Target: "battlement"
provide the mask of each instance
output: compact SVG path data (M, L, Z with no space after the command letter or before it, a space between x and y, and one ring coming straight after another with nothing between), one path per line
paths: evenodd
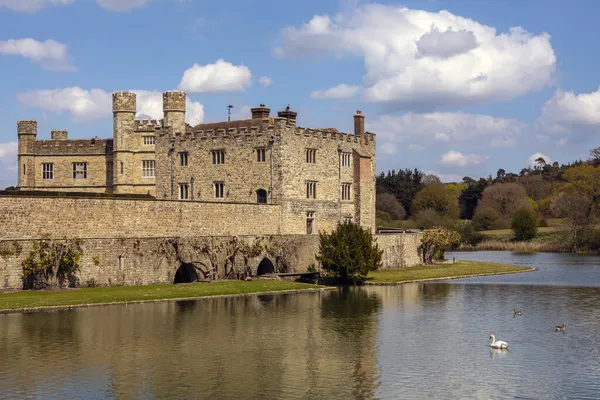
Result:
M136 94L132 92L116 92L112 94L113 112L136 112Z
M52 130L51 133L51 140L67 140L68 138L68 131L66 130Z
M168 91L163 93L163 111L181 111L185 112L186 108L186 93L181 91Z
M18 126L18 135L37 135L37 121L33 120L19 120L17 124Z
M35 141L35 153L38 155L63 155L92 154L104 154L111 153L113 148L113 139L102 139L97 137L90 139L61 139L39 140Z
M141 132L153 132L157 129L163 128L163 119L144 119L140 120L134 120L134 131Z

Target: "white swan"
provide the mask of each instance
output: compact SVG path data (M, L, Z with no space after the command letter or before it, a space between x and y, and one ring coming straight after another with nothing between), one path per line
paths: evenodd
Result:
M503 341L496 341L495 337L492 333L490 336L490 339L492 339L492 342L490 343L490 347L497 349L508 349L508 343L507 343Z

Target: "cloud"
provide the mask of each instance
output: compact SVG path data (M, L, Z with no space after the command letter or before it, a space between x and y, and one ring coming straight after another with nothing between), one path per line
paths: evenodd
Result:
M265 87L271 86L272 80L271 78L266 76L262 76L259 80L258 83Z
M359 90L359 86L350 86L346 84L340 84L334 87L324 90L319 90L311 92L310 96L315 99L345 99L353 97L357 94Z
M0 9L4 8L4 7L16 12L24 12L33 13L39 10L47 5L66 5L74 3L77 0L0 0Z
M17 142L10 142L6 143L0 143L0 189L3 189L8 186L16 184L17 157L18 151L18 146Z
M38 108L44 111L58 113L70 113L74 121L80 122L91 121L109 116L112 112L112 94L101 89L95 89L85 90L78 87L49 90L39 90L20 93L16 97L23 106ZM159 119L163 117L162 102L162 93L157 91L131 90L137 94L137 117ZM203 104L191 101L188 96L186 106L186 122L194 125L204 121Z
M147 4L149 0L97 0L98 5L102 7L113 11L122 12L128 11L133 9L142 7Z
M411 144L407 146L407 149L412 152L419 152L425 150L425 147L421 145L415 144Z
M528 130L528 125L515 119L499 118L486 115L458 112L454 113L448 112L437 112L421 114L408 113L400 117L386 115L380 116L372 121L367 118L366 122L368 130L377 134L379 139L397 143L411 141L413 146L418 145L426 147L443 143L454 143L472 146L489 147L510 147L516 144L518 136Z
M184 72L183 76L179 85L179 89L188 92L198 93L209 92L242 91L251 85L252 81L252 75L249 68L242 65L236 66L219 58L215 63L202 66L195 64L190 68Z
M232 121L233 120L246 120L251 118L251 108L253 107L246 105L242 105L244 106L238 107L233 109L231 116Z
M392 143L388 142L385 142L387 143L383 143L380 147L380 149L383 153L390 154L396 154L398 151L396 145Z
M538 165L535 161L539 158L543 158L547 164L551 164L553 162L551 158L548 156L540 152L536 152L529 157L528 161L528 165L532 168Z
M76 71L76 68L70 64L66 45L51 39L43 42L38 41L31 38L24 39L0 41L0 54L9 55L19 55L29 59L33 62L41 65L43 69L62 71Z
M479 166L484 164L490 156L484 156L473 154L464 154L460 152L456 151L450 151L442 155L440 162L441 165L452 167L466 167Z
M422 172L425 174L438 176L443 183L454 182L462 182L464 175L452 174L439 173L439 172L431 170L423 170Z
M316 15L308 22L297 27L285 27L280 34L281 43L274 51L275 55L284 58L300 56L347 57L358 57L363 59L366 73L363 78L364 96L367 101L385 104L390 109L401 109L417 111L432 111L439 107L459 107L492 101L509 100L546 87L552 80L556 64L556 58L547 33L534 35L519 27L498 34L495 28L481 24L473 20L454 15L445 10L436 13L378 4L366 4L334 16Z
M584 93L576 95L574 92L567 92L559 90L542 106L541 114L535 124L535 131L537 135L543 139L550 136L554 137L558 137L558 144L563 145L568 142L569 138L573 138L577 141L582 141L590 139L590 134L600 134L600 87L597 91L590 93Z

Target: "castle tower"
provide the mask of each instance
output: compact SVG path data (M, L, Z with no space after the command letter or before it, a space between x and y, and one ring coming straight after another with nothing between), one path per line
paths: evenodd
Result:
M131 150L133 148L135 116L136 110L136 94L129 92L117 92L112 94L113 112L113 193L133 193L134 156Z
M163 102L164 124L165 127L171 126L173 134L180 132L181 133L185 133L186 129L185 123L186 101L186 93L178 91L168 91L163 93Z
M18 188L25 189L35 186L35 151L34 147L37 134L37 121L29 120L21 120L17 122L18 144Z

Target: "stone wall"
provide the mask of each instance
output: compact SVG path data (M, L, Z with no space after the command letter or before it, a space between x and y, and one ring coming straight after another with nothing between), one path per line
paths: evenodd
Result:
M387 269L401 269L422 264L421 256L418 250L422 236L422 233L398 233L396 234L377 234L375 237L380 248L384 250L383 259L383 264L382 268Z

